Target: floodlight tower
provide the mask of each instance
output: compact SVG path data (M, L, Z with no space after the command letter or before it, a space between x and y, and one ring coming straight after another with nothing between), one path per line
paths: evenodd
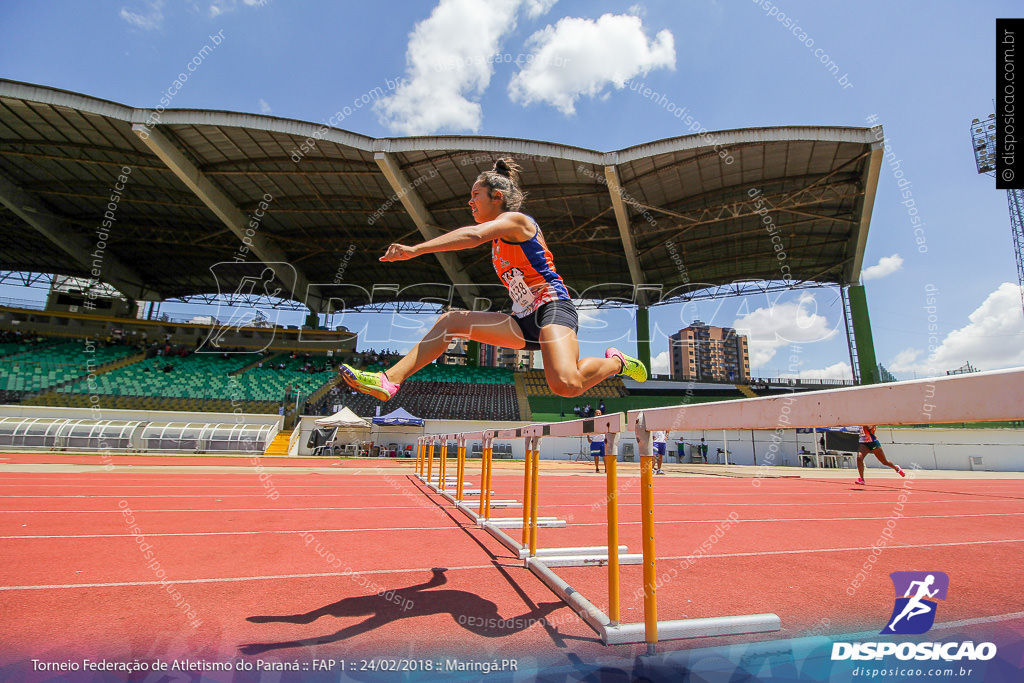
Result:
M971 123L972 140L978 173L995 176L996 164L995 137L996 133L994 113L984 120L976 118ZM1024 309L1024 190L1007 190L1012 237L1017 269L1018 283L1021 287L1022 309Z

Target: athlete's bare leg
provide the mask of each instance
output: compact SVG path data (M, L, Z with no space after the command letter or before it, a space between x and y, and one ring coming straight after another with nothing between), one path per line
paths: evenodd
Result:
M571 328L556 324L541 327L539 338L545 373L548 384L552 391L559 396L572 397L578 396L605 379L620 372L623 366L617 358L579 358L579 347L576 333Z
M463 338L505 348L520 349L525 346L525 340L517 323L508 315L501 313L461 311L453 311L441 315L432 328L412 350L385 372L388 379L395 384L399 384L444 353L452 339Z
M879 447L873 450L872 452L880 462L882 464L892 469L897 472L900 472L900 467L897 465L887 460L885 455L883 449Z
M864 476L864 459L870 451L865 443L860 443L857 459L857 466L860 480L863 480Z

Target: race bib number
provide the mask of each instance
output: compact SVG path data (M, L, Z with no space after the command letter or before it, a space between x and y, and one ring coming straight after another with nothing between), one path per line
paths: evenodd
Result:
M511 268L503 273L501 277L504 281L508 289L511 298L514 304L513 308L517 312L531 311L535 298L534 294L528 286L525 281L523 272L517 268Z

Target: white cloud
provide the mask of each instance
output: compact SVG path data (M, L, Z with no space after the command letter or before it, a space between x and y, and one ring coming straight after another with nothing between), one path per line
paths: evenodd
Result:
M904 261L898 254L893 254L892 256L882 257L877 264L869 267L863 270L861 276L863 280L879 279L888 276L900 270Z
M651 374L664 375L670 375L670 356L669 351L664 351L659 353L651 359Z
M892 372L910 372L916 370L916 360L921 355L921 351L915 349L909 348L900 351L896 355L889 363L887 368Z
M210 5L208 11L211 18L214 18L218 16L235 10L238 4L236 0L214 0ZM252 7L261 7L268 4L269 0L243 0L243 4Z
M535 19L545 14L556 4L557 0L525 0L525 5L527 16L531 19Z
M508 90L511 100L526 105L537 102L550 104L566 115L574 114L576 101L582 96L597 98L607 97L606 86L622 89L628 80L658 68L675 69L674 37L670 31L662 30L650 42L645 34L640 16L604 14L596 20L573 17L566 17L532 35L527 42L532 52L523 59L527 65L512 78Z
M481 95L489 85L502 37L515 28L515 16L522 0L494 0L485 4L473 0L441 0L430 16L416 25L410 36L406 54L407 77L394 94L376 101L374 108L383 124L393 131L407 135L425 135L443 130L476 132L482 123L481 104L466 98Z
M151 30L158 29L162 26L163 20L162 7L165 0L146 0L145 4L145 8L137 12L122 7L119 14L122 19L139 28L146 30Z
M943 375L945 371L958 368L968 362L979 371L1024 365L1024 320L1020 287L1011 283L1003 283L985 299L979 307L968 316L968 324L949 333L932 351L927 357L921 358L923 351L916 349L907 349L900 352L890 364L891 371L905 373L914 372L926 375ZM936 314L937 322L941 326L941 296Z
M601 318L601 309L591 306L591 301L576 299L572 301L577 310L578 322L580 328L600 329L608 326Z
M261 114L268 114L272 113L272 109L268 103L264 99L260 98L259 101L259 106Z
M801 370L795 373L789 372L780 373L783 378L814 379L830 379L853 380L851 365L844 360L824 368L818 369Z
M830 339L838 333L835 325L831 325L826 317L817 313L817 302L813 294L805 292L796 300L757 309L736 319L731 326L739 333L747 335L752 375L758 376L756 369L771 361L779 348L792 344L810 343Z

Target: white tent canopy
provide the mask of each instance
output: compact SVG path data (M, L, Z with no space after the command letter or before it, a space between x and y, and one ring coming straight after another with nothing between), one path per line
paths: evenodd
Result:
M371 426L370 422L358 416L346 406L332 415L315 420L316 425L322 427L338 427L344 429L369 429Z

